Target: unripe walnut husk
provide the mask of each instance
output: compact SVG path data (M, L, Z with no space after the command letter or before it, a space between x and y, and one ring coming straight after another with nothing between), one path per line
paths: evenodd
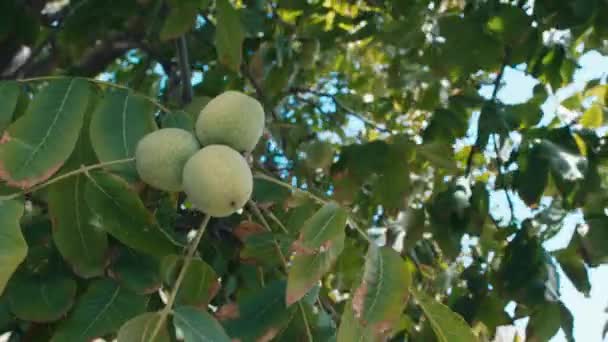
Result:
M211 216L218 217L225 217L232 214L244 206L251 196L253 188L253 178L251 170L244 157L232 148L222 145L210 145L205 147L191 157L186 164L183 171L183 186L190 202L198 209Z
M142 180L149 185L160 190L176 192L182 191L182 178L183 168L187 161L200 149L200 145L194 135L186 130L175 128L165 128L150 133L143 137L138 143L135 153L136 168L139 175Z
M261 137L263 132L265 119L264 110L259 101L245 94L235 91L227 91L214 98L204 107L199 116L196 123L196 135L203 146L215 144L227 145L240 152L251 152Z

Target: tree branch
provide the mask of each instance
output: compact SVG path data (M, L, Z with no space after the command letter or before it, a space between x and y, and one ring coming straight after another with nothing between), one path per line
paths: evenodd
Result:
M189 59L187 43L185 35L182 35L176 42L178 57L178 61L180 72L182 87L182 98L183 106L191 102L193 97L193 91L191 77L191 69Z
M112 63L116 59L123 55L129 50L141 47L141 44L137 41L122 37L114 40L106 40L89 49L84 53L82 58L70 72L70 74L76 74L82 76L91 77L95 76L104 70L108 64Z
M248 65L242 64L241 71L243 74L250 82L254 88L256 93L256 98L264 104L265 109L271 107L267 111L271 116L274 121L279 121L279 117L273 106L270 106L268 99L265 94L261 86L253 76L250 71Z

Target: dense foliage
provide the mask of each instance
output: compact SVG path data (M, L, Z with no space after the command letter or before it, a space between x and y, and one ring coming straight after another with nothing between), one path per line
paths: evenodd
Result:
M0 0L0 253L0 331L11 332L11 341L81 341L118 336L118 341L271 341L483 341L492 339L497 326L512 324L518 318L531 317L525 332L530 341L547 341L560 329L573 341L573 316L560 300L559 277L567 276L581 293L590 293L587 269L608 262L608 151L603 130L608 98L607 80L595 79L559 105L560 116L540 108L558 89L571 84L579 56L591 50L608 55L607 0L233 0ZM247 157L255 176L252 199L242 211L227 218L210 218L195 210L183 193L158 191L139 180L133 157L139 139L160 127L179 127L193 132L197 115L211 98L227 90L237 90L258 98L267 113L263 139ZM539 81L526 102L504 104L499 97L505 71L510 67ZM577 216L579 226L564 249L548 251L543 244L562 230L566 219ZM504 310L509 302L517 303L513 314ZM494 206L504 200L506 209Z

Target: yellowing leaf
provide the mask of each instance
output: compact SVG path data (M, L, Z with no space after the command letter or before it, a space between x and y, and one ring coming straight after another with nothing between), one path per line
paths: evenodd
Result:
M603 111L602 107L598 104L594 104L588 109L584 112L580 120L581 125L586 128L597 128L602 126L603 122Z

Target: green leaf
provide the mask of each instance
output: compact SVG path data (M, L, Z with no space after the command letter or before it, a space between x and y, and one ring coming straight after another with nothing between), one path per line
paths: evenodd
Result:
M85 342L117 330L128 320L144 312L147 302L147 298L138 295L120 286L116 283L112 281L104 279L91 283L86 291L79 299L75 307L66 320L59 325L51 342Z
M338 329L337 342L353 342L351 341L369 342L381 340L380 332L375 330L370 326L364 326L355 316L353 309L352 301L348 301L345 305L344 311L341 318L340 325Z
M581 117L579 122L583 127L592 129L593 128L598 128L602 126L603 122L604 113L603 112L602 106L598 104L594 104L585 111Z
M103 172L91 174L85 189L85 199L94 214L98 216L100 228L104 230L127 246L146 254L160 257L176 252L176 247L160 228L154 217L146 208L136 193L132 190L127 182L116 176Z
M178 112L167 114L163 119L161 125L162 128L178 128L186 130L190 132L194 132L194 121L191 115L183 111L178 111Z
M49 209L53 225L53 240L60 253L71 266L76 274L86 278L102 275L106 264L106 252L108 244L106 233L94 225L94 215L85 202L85 188L87 181L86 177L81 174L66 179L49 187L48 197Z
M166 19L160 33L160 39L164 41L178 38L192 29L196 21L198 10L206 8L209 2L208 0L187 0L183 1L172 1L170 7L171 8L169 14Z
M346 210L334 202L329 202L321 208L311 217L305 222L300 230L300 234L299 238L294 244L296 250L317 251L329 241L343 233L346 225L347 215Z
M497 108L496 104L492 102L486 102L483 106L479 117L477 139L475 143L475 146L482 150L487 145L490 135L497 134L504 137L508 132L508 126L501 108Z
M560 313L561 327L563 331L566 336L568 342L575 342L573 331L574 327L574 318L571 313L569 309L565 306L563 302L559 302Z
M24 212L24 206L22 202L14 200L6 201L0 199L0 227L3 227L0 231L0 265L3 265L0 269L0 295L4 292L5 286L19 265L26 257L28 250L28 246L22 234L19 222Z
M290 191L286 188L264 179L254 178L254 185L252 197L256 202L261 203L267 203L282 202L290 195Z
M84 197L84 191L87 180L85 174L78 174L49 186L47 200L49 208L49 212L53 226L52 235L55 245L62 256L72 268L75 273L84 278L89 278L103 274L106 264L107 234L93 225L93 214L86 204ZM97 159L91 146L87 128L90 121L90 109L85 115L85 124L80 133L79 139L74 150L58 174L62 174L78 169L83 165L90 165L96 163Z
M451 310L446 306L432 298L422 292L412 288L411 293L418 303L425 315L428 319L439 342L477 342L477 339L466 322L462 317Z
M386 329L386 325L391 325L397 322L408 298L408 291L411 281L411 276L405 262L396 251L388 247L378 247L372 244L369 248L364 269L362 281L354 293L352 302L355 315L364 325L380 330Z
M341 234L328 241L324 248L311 254L303 253L301 254L297 252L295 256L291 262L291 266L288 271L288 278L286 296L286 303L288 306L294 303L304 297L308 291L316 285L324 274L328 272L331 268L344 248L344 243L345 235Z
M240 253L240 258L242 262L254 263L265 266L275 266L282 263L281 255L276 248L278 243L282 255L288 255L290 247L293 241L290 237L283 235L276 234L268 232L248 235L244 241L244 246Z
M222 327L213 316L206 312L192 307L183 306L175 308L173 316L173 321L176 327L181 330L184 335L184 342L205 342L209 341L218 342L229 342L230 339Z
M20 88L18 82L14 81L0 81L0 133L2 133L9 125L12 120L17 104L19 98L20 92Z
M561 324L561 312L559 303L550 302L540 305L536 311L531 314L526 330L526 339L533 341L548 341L559 331Z
M285 293L286 287L284 281L274 281L256 292L250 294L244 298L239 298L238 304L228 304L221 308L218 314L221 320L222 316L226 318L221 322L229 336L233 339L238 339L243 342L258 341L263 337L267 340L270 340L280 332L289 321L294 309L288 309L285 305Z
M166 320L153 340L151 336L160 319L160 314L155 312L147 312L131 319L124 324L118 332L117 341L120 342L167 342L171 341L168 330L167 331Z
M5 132L0 142L0 179L6 180L9 185L25 188L29 188L50 178L63 164L72 152L78 139L87 107L90 92L88 83L80 79L63 79L50 82L46 87L37 94L24 115L15 121Z
M239 73L240 68L242 61L242 46L245 35L245 32L241 24L239 12L232 6L228 0L217 0L216 4L217 12L217 17L215 41L219 62L234 72Z
M445 109L437 109L433 114L428 125L423 134L425 143L437 142L441 142L450 144L453 143L454 139L459 138L465 135L468 124L468 117L462 112Z
M297 341L301 340L310 333L312 341L335 341L337 331L332 316L323 310L317 310L311 302L316 302L318 298L316 294L312 296L308 302L308 296L302 301L298 305L300 309L295 311L289 324L280 334L276 339L278 341ZM314 289L319 289L319 286Z
M18 318L26 321L41 322L49 322L57 320L63 317L72 306L75 298L77 285L73 279L63 276L51 275L48 277L42 277L16 276L10 283L7 289L7 294L11 310Z
M520 162L520 166L521 170L516 179L518 192L524 202L530 206L536 206L540 200L548 181L549 164L547 160L543 155L542 149L538 145L531 148L526 155L525 163Z
M184 109L185 112L189 114L194 122L196 121L199 115L202 110L212 98L207 96L194 96L192 100Z
M206 308L209 303L216 295L220 287L217 274L209 265L202 260L198 259L193 259L190 264L183 279L180 287L178 290L175 302L179 305L188 305L200 308ZM177 255L169 255L163 258L161 265L161 273L164 281L169 287L173 286L183 264L184 258Z
M109 271L110 276L112 277L123 286L139 294L146 294L155 292L160 287L161 283L159 268L159 261L157 258L144 254L139 253L123 246L118 252L119 254L115 262L110 266Z
M457 169L456 164L454 158L454 153L453 149L451 145L438 142L434 142L432 143L428 143L416 146L416 153L419 154L423 158L429 161L433 165L437 167L443 168L450 171L454 171Z
M584 254L586 262L592 266L597 266L604 263L608 263L608 217L604 216L596 216L598 217L586 218L586 222L589 228L588 232L580 237L581 244L585 253Z
M588 296L591 289L586 267L583 261L576 250L569 248L553 252L562 269L576 288L579 291Z
M100 161L105 162L133 157L137 143L142 137L156 129L153 113L154 106L148 100L129 91L121 89L114 89L106 92L106 93L93 114L90 126L90 135L92 146ZM109 166L108 170L118 172L130 181L138 179L134 163Z
M15 320L16 319L12 313L11 313L8 301L5 295L4 296L0 296L0 331L10 331L11 326Z

